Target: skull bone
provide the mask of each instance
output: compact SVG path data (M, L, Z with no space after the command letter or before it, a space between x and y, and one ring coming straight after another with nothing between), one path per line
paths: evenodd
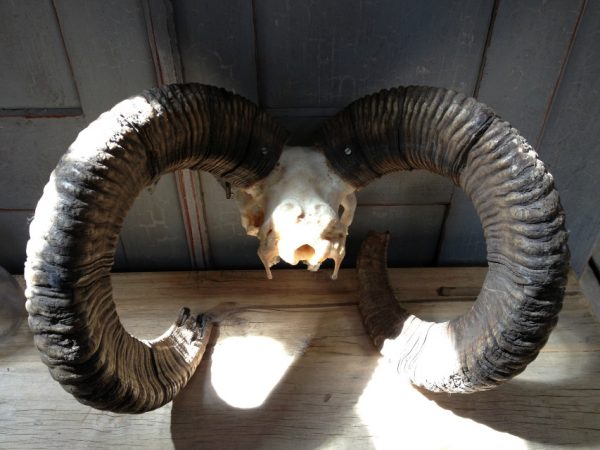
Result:
M235 190L235 195L241 215L242 224L248 235L255 236L260 240L258 254L264 266L268 279L272 278L270 267L282 260L294 265L303 261L311 271L317 271L323 261L330 258L334 261L333 279L337 278L340 265L345 255L345 244L348 228L352 221L356 206L355 188L331 171L324 155L313 147L285 147L277 165L268 177L247 188Z

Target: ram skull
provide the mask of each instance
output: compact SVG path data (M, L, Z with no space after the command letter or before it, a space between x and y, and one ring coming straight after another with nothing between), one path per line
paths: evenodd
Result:
M314 148L302 147L286 147L273 171L263 180L247 188L240 188L235 192L241 215L242 224L248 235L258 237L260 242L258 254L265 268L268 279L272 278L270 267L279 262L280 258L293 266L303 261L311 271L317 271L323 261L330 258L334 261L333 279L337 278L340 265L345 255L345 244L348 228L352 221L356 206L355 188L332 171L327 164L325 156Z
M171 328L157 340L141 341L127 333L118 318L109 277L124 216L141 190L157 181L162 174L184 168L207 171L237 187L245 230L261 239L259 253L267 271L280 257L293 264L303 260L314 271L326 257L335 260L334 278L344 253L345 238L356 204L353 193L381 175L398 170L426 169L448 177L471 197L483 225L487 243L489 272L470 312L447 323L426 322L406 312L395 299L386 275L385 254L387 235L375 235L366 241L357 264L361 292L359 306L366 328L377 348L416 384L434 391L462 393L488 389L520 373L537 355L557 321L566 282L569 257L563 211L550 174L521 135L484 104L451 90L427 87L399 87L358 99L331 119L319 131L315 149L293 148L282 151L288 134L263 111L249 101L218 88L193 83L155 88L117 104L82 131L51 175L31 223L25 270L27 309L36 344L53 377L80 401L99 409L135 413L151 410L169 402L185 385L203 356L211 331L212 317L183 310Z

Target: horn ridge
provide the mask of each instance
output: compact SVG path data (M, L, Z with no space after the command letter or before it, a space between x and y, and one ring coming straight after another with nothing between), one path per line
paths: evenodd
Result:
M218 176L223 176L234 185L251 184L267 175L277 162L287 133L249 101L221 89L197 84L165 86L146 91L116 105L82 131L54 170L39 202L31 225L25 269L27 308L35 343L55 380L84 404L116 412L137 413L154 409L168 402L187 382L202 358L212 326L207 317L194 317L185 309L166 334L154 341L141 341L127 333L120 322L113 299L109 272L113 262L118 235L126 214L141 190L158 179L164 173L183 168L207 170ZM263 152L262 147L269 147L270 152Z
M369 237L363 246L357 266L361 285L361 310L366 327L376 346L417 384L433 391L468 392L488 389L518 374L536 357L557 321L566 283L569 256L563 210L551 176L532 148L519 133L484 104L457 92L438 88L409 86L385 91L357 100L324 125L320 133L320 144L332 167L338 174L358 188L375 178L369 167L378 167L382 173L410 169L425 169L447 176L464 189L473 202L482 223L486 239L489 270L477 300L469 312L451 322L435 323L423 321L399 307L385 276L369 269L365 260L379 259L378 270L385 273L385 254L381 238ZM339 150L352 143L353 153L345 155ZM402 94L403 104L386 111ZM361 115L349 116L353 110L368 111ZM390 142L387 136L398 136L397 142Z

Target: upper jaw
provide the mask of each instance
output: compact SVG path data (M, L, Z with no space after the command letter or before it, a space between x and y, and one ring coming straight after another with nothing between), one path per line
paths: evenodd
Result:
M345 247L346 233L342 226L337 219L331 218L323 230L322 222L308 221L298 223L281 228L267 224L268 230L262 230L262 238L258 253L269 278L272 278L270 268L281 259L294 266L300 262L305 263L310 271L316 271L326 259L333 259L334 265L333 279L337 278L338 272L342 261L345 255Z

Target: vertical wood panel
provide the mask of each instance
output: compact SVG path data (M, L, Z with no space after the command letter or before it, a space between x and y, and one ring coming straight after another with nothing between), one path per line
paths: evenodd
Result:
M83 2L75 0L55 0L56 8L81 99L82 105L87 121L91 121L118 102L143 90L155 86L157 82L141 2L134 0L119 1L115 0L94 0ZM150 270L154 269L191 268L183 222L173 175L169 174L150 191L143 191L131 209L122 230L121 237L124 252L120 253L127 259L127 269Z
M347 242L347 255L344 262L344 267L354 267L359 248L367 234L371 230L382 232L390 231L390 243L388 251L388 263L390 267L399 266L424 266L431 265L435 262L438 234L442 224L445 210L445 206L439 205L409 205L405 206L381 207L377 206L359 206L354 221L350 227Z
M176 25L175 16L171 0L143 0L148 38L151 48L158 84L183 83L183 73L175 29ZM192 268L205 268L210 267L210 252L208 234L206 223L204 203L200 177L197 171L185 170L179 170L174 175L185 231L188 250Z
M173 2L177 35L183 67L183 74L185 82L199 82L227 88L254 101L258 101L255 59L252 2L244 0L211 0L199 2L194 0L176 0Z
M600 1L589 1L580 25L567 67L548 120L539 150L541 156L555 177L555 183L561 195L561 199L567 215L567 227L570 233L569 245L571 250L573 268L580 275L586 266L600 233L600 210L599 206L600 180L600 128L598 124L600 111Z
M535 145L544 121L562 65L565 60L570 41L584 0L567 1L561 0L501 0L499 6L491 41L486 53L486 58L478 96L479 100L493 107L498 114L513 124L531 144Z
M56 118L42 118L30 119L11 117L13 118L0 118L0 208L34 209L42 193L43 188L48 181L50 174L70 144L85 125L85 121L82 117Z
M214 267L221 269L240 268L263 268L257 254L259 241L255 237L247 236L245 231L241 224L240 214L235 199L226 200L225 191L212 175L203 172L202 177L202 189L204 193L204 198L212 261Z
M72 78L68 57L63 46L60 29L57 22L51 0L0 1L0 60L2 64L0 71L0 108L79 108L79 101L76 88Z
M376 90L404 84L419 84L444 86L472 93L475 84L480 56L488 25L492 2L479 0L423 1L418 2L390 0L375 2L366 1L344 2L325 0L319 2L264 0L256 2L256 27L261 83L264 88L264 104L269 107L342 107L356 98Z
M189 255L187 245L175 183L173 176L163 176L157 185L145 190L138 198L126 217L121 233L127 260L128 267L137 270L182 270L190 268Z
M534 146L542 128L562 67L566 60L569 46L583 1L539 0L532 1L504 0L499 3L492 36L485 57L479 91L479 99L490 106L505 119L512 123ZM485 240L479 219L469 199L457 187L445 226L438 262L442 264L482 264L486 262Z
M94 120L99 114L109 109L118 102L145 89L153 87L156 83L141 3L136 0L94 0L83 2L76 0L55 0L56 9L65 40L65 45L70 57L84 112L88 121Z
M384 176L370 184L364 189L358 192L357 196L359 204L404 205L446 204L450 203L453 185L447 178L424 170L403 171L396 174L392 173Z
M185 82L198 82L220 86L244 96L255 102L259 102L256 73L252 2L243 0L222 1L212 0L201 2L190 0L175 0L173 5L177 36L183 70L183 78ZM246 236L241 224L238 210L233 200L226 200L224 190L209 173L200 173L202 199L206 220L206 227L211 266L217 268L260 268L261 264L256 253L258 242L255 238Z

